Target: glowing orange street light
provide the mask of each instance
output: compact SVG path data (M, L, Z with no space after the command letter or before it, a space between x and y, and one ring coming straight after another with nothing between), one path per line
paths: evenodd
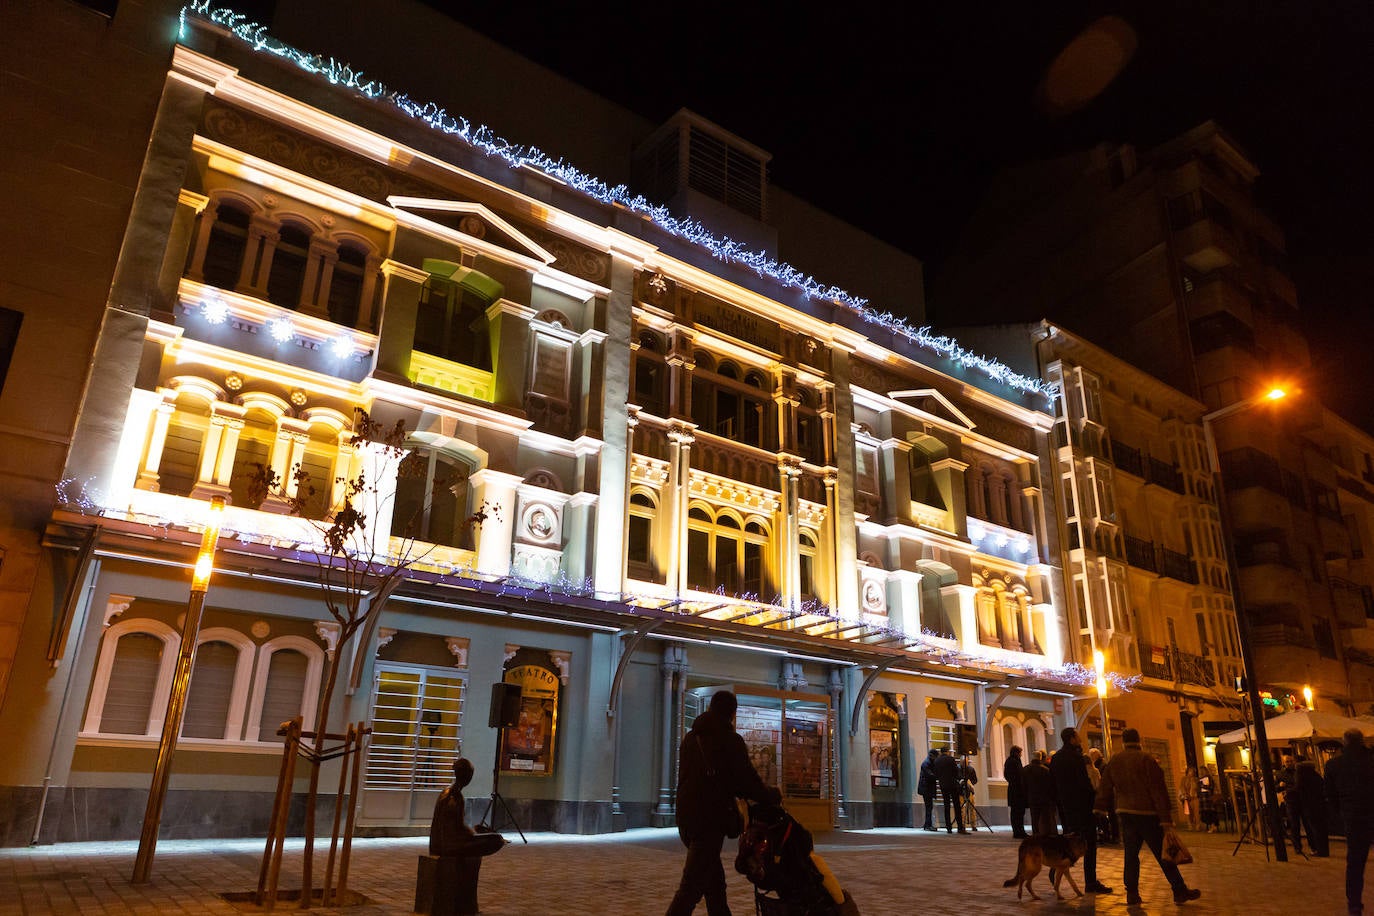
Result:
M1267 391L1264 395L1265 399L1272 401L1283 399L1288 394L1287 390L1279 386L1275 386Z
M1307 710L1314 710L1314 692L1310 685L1304 685L1302 689L1302 693Z

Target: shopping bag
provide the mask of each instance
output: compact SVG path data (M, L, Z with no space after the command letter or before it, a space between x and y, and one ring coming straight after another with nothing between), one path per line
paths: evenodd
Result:
M1192 863L1194 859L1190 852L1182 842L1178 834L1172 827L1167 827L1164 833L1161 856L1162 861L1178 866Z

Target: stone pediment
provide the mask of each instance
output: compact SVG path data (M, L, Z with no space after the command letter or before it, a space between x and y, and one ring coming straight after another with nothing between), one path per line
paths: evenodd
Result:
M392 196L387 200L391 206L440 225L468 238L523 255L549 265L556 260L556 256L510 223L480 203L440 199Z
M962 426L968 430L974 430L977 424L950 401L949 398L934 389L911 389L888 392L888 397L894 400L899 400L928 414Z

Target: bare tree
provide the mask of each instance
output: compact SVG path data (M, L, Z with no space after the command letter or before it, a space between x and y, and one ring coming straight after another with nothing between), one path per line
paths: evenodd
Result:
M310 765L304 828L305 841L302 864L302 905L309 905L312 894L312 871L321 758L325 750L331 708L343 652L360 631L370 632L388 597L408 578L410 571L434 551L435 545L420 541L422 517L428 505L415 507L408 518L395 518L389 530L380 530L375 521L388 499L397 511L394 483L427 475L428 464L406 445L408 434L402 419L389 428L372 419L367 411L357 407L348 454L357 457L356 472L336 477L322 490L317 488L310 473L298 465L290 471L294 486L288 486L274 470L257 463L250 473L249 504L259 505L271 495L285 502L291 513L309 523L318 540L300 547L311 556L322 600L339 630L333 653L329 656L315 720L312 753L305 756ZM483 503L459 523L463 531L478 527L496 510ZM436 481L435 486L456 486L462 479Z

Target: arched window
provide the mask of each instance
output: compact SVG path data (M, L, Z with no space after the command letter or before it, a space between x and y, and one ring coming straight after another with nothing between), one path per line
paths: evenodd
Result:
M230 481L231 489L231 503L235 506L254 509L259 508L266 494L261 488L260 469L270 468L272 451L277 437L277 424L279 415L261 407L248 409L243 418L244 423L238 438ZM284 414L285 408L284 401L281 406Z
M432 275L423 288L417 312L414 342L415 350L489 372L492 366L486 311L491 301L463 284Z
M945 509L945 503L935 479L930 456L924 449L917 446L911 449L909 453L911 500L922 504L941 509Z
M722 361L717 369L712 370L713 361L708 354L698 353L692 377L692 417L700 428L716 435L768 450L775 450L776 432L769 420L773 409L771 381L762 373L752 370L741 380L739 367L731 361Z
M177 633L168 625L155 619L135 618L110 626L103 635L83 728L84 733L155 737L161 732L167 693L171 683L179 641Z
M170 419L158 466L158 487L160 492L180 496L190 495L199 477L201 455L210 423L210 402L200 395L184 393L177 398L175 411Z
M658 581L658 576L654 564L654 555L652 537L654 520L657 513L657 507L652 497L643 491L635 491L630 498L626 536L626 545L629 575L634 578Z
M769 541L768 529L760 522L752 520L742 529L739 518L728 512L712 513L702 506L694 504L689 511L688 526L688 588L711 592L719 587L729 594L749 594L762 597L768 586L766 555Z
M259 648L253 692L254 701L247 718L248 724L246 739L250 741L275 742L282 740L276 733L281 724L301 715L309 727L316 713L324 655L319 646L302 636L285 635L269 640Z
M1042 722L1037 719L1031 719L1026 722L1025 729L1025 758L1031 758L1037 750L1048 750L1045 728Z
M817 597L816 580L815 581L818 551L815 538L810 532L802 530L799 537L799 594L803 600Z
M418 448L406 460L398 477L392 520L391 534L439 545L471 549L474 542L472 528L466 523L471 514L469 507L469 469L466 463L454 457L429 448Z
M183 737L228 740L239 740L242 735L243 717L254 653L252 642L237 631L218 627L205 630L198 641L186 702L181 733Z
M231 291L237 287L242 270L249 232L250 215L247 209L239 204L224 200L219 200L203 260L202 277L206 284Z
M272 258L267 284L267 297L269 301L284 308L297 309L300 305L311 240L311 232L293 223L285 223L280 227Z
M357 245L345 242L339 245L336 261L332 269L327 306L330 320L346 327L356 327L359 315L368 253Z

